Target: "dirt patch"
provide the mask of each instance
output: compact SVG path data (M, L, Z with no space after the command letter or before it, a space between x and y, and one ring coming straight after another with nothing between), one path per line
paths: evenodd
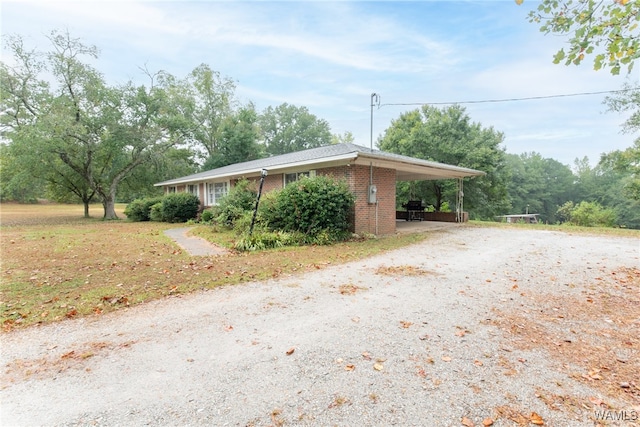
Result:
M430 270L427 270L422 268L410 265L402 265L398 266L382 266L376 269L376 274L380 275L395 276L436 276L440 273Z
M9 384L18 381L23 381L27 379L43 379L58 374L62 373L70 369L90 371L87 366L88 359L108 353L117 350L127 348L135 344L134 340L116 344L112 342L100 341L102 342L91 342L73 346L61 351L57 345L52 345L47 348L47 355L34 359L16 359L6 364L3 377L3 388Z
M496 310L498 316L494 322L518 349L544 349L569 376L598 390L602 393L633 405L640 405L640 269L627 267L610 270L602 267L599 276L576 295L559 296L540 293L527 294L528 303L524 310L517 312ZM553 409L561 406L575 407L584 404L593 404L612 409L617 406L603 399L594 399L590 402L580 402L570 397L553 395L541 390L540 397Z
M538 425L561 426L632 426L638 424L637 379L638 365L637 308L639 239L569 235L546 231L499 228L456 227L410 247L316 269L321 260L296 264L273 278L182 294L177 292L162 299L135 306L128 295L116 289L97 296L105 307L122 306L116 311L3 333L0 365L5 369L0 397L2 425L258 425L431 425L441 427ZM234 275L249 268L248 263L273 265L279 260L292 261L284 251L239 258L196 271L210 283L219 270ZM342 246L341 251L363 251L367 246ZM462 256L451 242L465 244ZM117 270L122 262L104 265ZM308 247L304 254L325 249ZM157 261L172 257L164 251ZM162 276L168 283L172 278L164 271ZM63 299L46 304L59 306ZM119 344L136 343L124 349Z

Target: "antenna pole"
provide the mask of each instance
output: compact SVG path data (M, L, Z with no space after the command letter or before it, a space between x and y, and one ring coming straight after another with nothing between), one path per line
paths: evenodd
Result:
M373 149L373 109L374 105L378 105L379 107L380 99L380 95L372 92L371 97L371 118L370 122L371 126L370 131L370 150L372 153Z

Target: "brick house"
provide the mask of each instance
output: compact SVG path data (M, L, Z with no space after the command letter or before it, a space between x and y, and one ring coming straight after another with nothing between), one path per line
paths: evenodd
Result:
M484 172L390 153L346 143L315 148L231 165L158 183L154 186L162 187L165 194L173 192L189 192L198 196L203 206L208 207L216 204L240 178L259 181L263 169L267 171L263 187L263 192L281 188L303 176L327 175L346 180L356 199L353 217L352 231L358 233L368 233L380 235L394 234L396 230L396 182L401 181L448 179L459 179L484 175Z

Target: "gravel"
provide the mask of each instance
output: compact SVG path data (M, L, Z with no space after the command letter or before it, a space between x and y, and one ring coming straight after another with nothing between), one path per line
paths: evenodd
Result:
M569 412L550 409L536 394L539 389L586 398L600 394L562 372L559 365L541 351L523 351L512 348L500 329L492 325L496 310L521 310L527 299L509 291L516 276L522 293L534 292L561 295L578 292L602 273L598 267L640 266L640 240L628 238L576 235L547 231L463 226L435 232L423 243L348 264L327 267L311 273L229 287L161 300L109 314L3 334L1 360L4 370L0 395L0 419L2 426L103 426L144 425L181 426L342 425L460 426L464 416L479 426L487 416L495 420L494 427L515 425L504 415L507 407L525 414L538 413L549 426L593 425L591 410ZM518 366L516 375L505 375L507 366Z

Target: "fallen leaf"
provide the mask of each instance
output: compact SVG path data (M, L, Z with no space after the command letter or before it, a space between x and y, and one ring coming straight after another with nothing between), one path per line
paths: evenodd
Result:
M603 401L600 398L596 397L590 397L589 400L592 403L597 406L598 406L602 405Z
M286 355L290 355L294 353L295 349L296 348L292 347L290 349L286 351Z
M473 421L466 417L463 417L461 421L462 425L466 427L474 427L474 425Z
M363 352L362 355L365 360L371 360L371 356L370 353L366 352Z
M409 328L413 323L408 321L400 321L402 328Z
M442 356L442 360L445 362L449 362L453 359L450 357L446 356Z
M454 334L459 337L464 337L466 333L466 331L464 330L459 330Z
M479 366L483 366L483 362L479 360L474 360L474 365Z
M373 366L374 369L378 371L382 371L383 369L383 365L379 363L375 363Z
M224 330L228 332L232 331L234 329L232 325L228 325L224 327Z
M534 412L532 412L530 416L530 422L535 425L544 425L544 422L541 416Z
M488 427L493 425L494 424L494 420L491 418L488 417L484 419L482 423L484 425L482 426Z
M353 371L355 369L355 365L351 364L347 364L345 367L345 370L349 371Z

